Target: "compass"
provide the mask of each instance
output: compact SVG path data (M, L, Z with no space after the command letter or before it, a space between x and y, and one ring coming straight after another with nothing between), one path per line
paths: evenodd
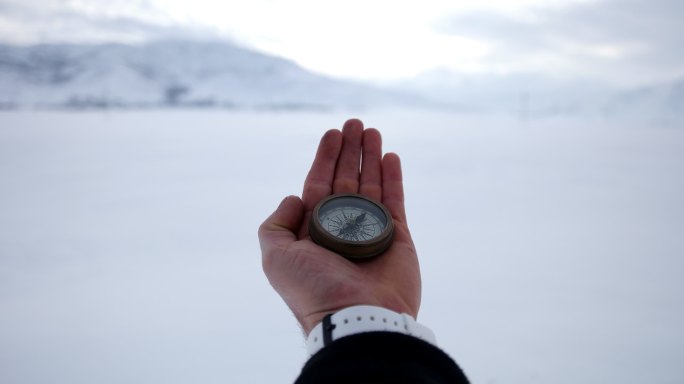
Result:
M336 194L327 197L318 203L314 209L309 226L309 233L314 242L339 254L350 259L363 259L379 255L391 245L393 238L393 224L391 215L386 207L380 203L359 194Z

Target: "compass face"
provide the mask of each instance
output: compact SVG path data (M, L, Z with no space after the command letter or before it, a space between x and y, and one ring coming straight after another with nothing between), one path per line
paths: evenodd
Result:
M387 224L387 219L381 209L367 201L349 197L342 197L331 201L324 205L319 212L319 220L322 226L327 232L336 237L345 240L355 242L368 241L378 237Z
M315 242L348 258L362 258L374 256L383 252L391 244L393 233L392 219L388 210L381 204L361 195L353 194L331 195L319 203L314 210L310 226L310 235Z

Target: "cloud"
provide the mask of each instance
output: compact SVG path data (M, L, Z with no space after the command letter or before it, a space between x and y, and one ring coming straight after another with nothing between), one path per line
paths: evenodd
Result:
M146 1L115 1L109 4L96 1L87 1L73 2L62 0L10 0L0 2L0 40L6 43L28 44L58 42L141 42L153 39L179 37L214 37L211 31L197 26L183 26L164 18L160 12L155 12Z
M571 71L577 74L602 76L625 82L643 82L669 79L684 76L684 52L681 48L684 31L681 21L684 17L684 2L677 0L605 0L570 4L557 8L530 8L521 13L471 12L450 17L437 24L439 32L487 41L492 47L488 57L492 67L513 71L528 69L565 72Z

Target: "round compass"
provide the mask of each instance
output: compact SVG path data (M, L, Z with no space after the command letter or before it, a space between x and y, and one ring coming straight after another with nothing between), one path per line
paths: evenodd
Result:
M328 197L319 202L314 208L309 227L310 236L314 242L350 259L357 259L373 257L383 252L391 245L393 238L393 224L391 214L382 204L359 194L336 194Z

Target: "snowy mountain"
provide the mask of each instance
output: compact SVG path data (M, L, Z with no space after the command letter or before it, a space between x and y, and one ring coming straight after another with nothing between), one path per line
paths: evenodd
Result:
M290 61L256 52L225 42L160 41L137 46L117 44L89 45L58 44L23 47L0 45L0 106L5 109L18 108L79 108L196 106L230 108L298 109L362 108L367 106L413 104L420 102L418 98L365 85L333 79L311 73Z

